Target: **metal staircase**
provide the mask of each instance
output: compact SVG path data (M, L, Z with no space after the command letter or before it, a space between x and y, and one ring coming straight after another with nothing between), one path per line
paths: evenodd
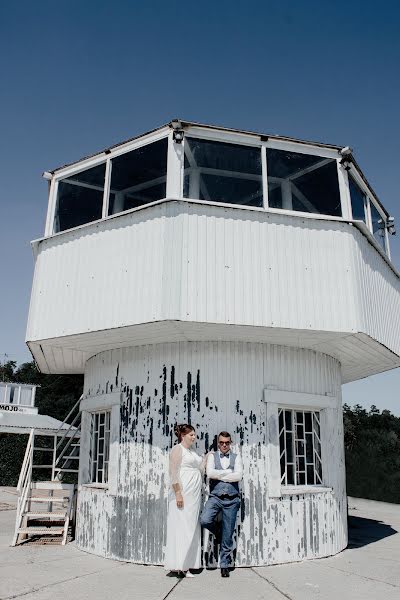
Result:
M76 491L77 477L79 470L80 433L81 429L80 398L71 410L55 434L52 448L38 444L41 436L31 429L17 488L19 494L14 537L11 545L14 546L32 536L60 536L62 546L67 542L69 526L74 525L75 517ZM47 469L51 475L51 481L33 481L32 473L38 469ZM42 460L38 464L34 458L47 453L52 453L51 463L47 464Z
M82 397L81 396L66 417L55 436L52 471L52 480L62 480L65 473L72 473L77 475L79 471L80 439L81 427L81 414L79 407ZM68 429L64 430L64 425L67 425L70 419L72 419Z

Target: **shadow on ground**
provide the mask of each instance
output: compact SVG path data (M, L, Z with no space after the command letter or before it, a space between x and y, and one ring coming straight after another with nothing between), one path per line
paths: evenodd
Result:
M378 541L382 539L393 535L397 533L397 531L389 525L381 521L355 516L348 516L348 531L349 539L348 548L358 548Z

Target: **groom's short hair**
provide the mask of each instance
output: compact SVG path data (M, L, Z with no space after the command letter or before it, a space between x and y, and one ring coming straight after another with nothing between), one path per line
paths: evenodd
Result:
M221 437L230 437L228 438L232 439L230 433L226 431L221 431L218 435L218 440Z

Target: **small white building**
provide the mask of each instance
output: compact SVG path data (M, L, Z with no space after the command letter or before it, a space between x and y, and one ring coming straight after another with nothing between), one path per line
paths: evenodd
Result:
M44 174L51 183L45 237L34 242L35 270L26 342L41 370L46 373L85 373L77 513L77 544L81 549L111 558L141 563L163 564L167 501L167 454L173 443L173 424L190 421L198 431L198 451L208 450L219 430L231 431L244 462L243 505L238 526L236 561L237 566L266 565L333 555L347 546L347 517L341 391L342 384L400 366L399 274L390 261L389 236L394 224L359 168L349 148L176 121L75 163ZM204 548L206 562L213 563L212 548Z
M57 434L60 435L68 430L68 426L56 419L47 415L38 414L38 409L35 405L35 400L37 385L31 384L25 384L10 382L0 382L0 433L26 434L30 434L32 430L39 436L48 436L53 437Z

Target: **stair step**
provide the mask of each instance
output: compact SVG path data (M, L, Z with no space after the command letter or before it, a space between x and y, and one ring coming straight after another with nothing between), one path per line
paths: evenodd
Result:
M70 447L80 447L80 443L71 443Z
M26 500L28 500L32 502L43 502L50 503L48 502L55 503L53 502L62 503L68 501L69 496L59 497L52 496L48 496L46 497L31 497Z
M48 448L34 447L33 450L36 451L53 452L54 452L54 449L52 448Z
M55 490L64 491L65 494L67 494L67 490L71 492L71 494L75 487L75 484L68 484L52 480L54 481L32 482L31 487L32 490L45 490L43 491Z
M51 518L55 520L63 520L66 516L66 512L27 512L22 515L24 516L32 518Z
M66 469L59 467L61 468L57 468L54 470L59 472L61 471L65 473L79 473L79 470L77 469Z
M32 468L35 469L52 469L53 465L47 464L32 464Z
M79 455L70 455L68 456L64 456L63 455L62 460L72 459L79 460Z
M64 532L64 528L56 527L23 527L25 528L21 528L17 529L18 533L35 534L45 534L62 535Z

